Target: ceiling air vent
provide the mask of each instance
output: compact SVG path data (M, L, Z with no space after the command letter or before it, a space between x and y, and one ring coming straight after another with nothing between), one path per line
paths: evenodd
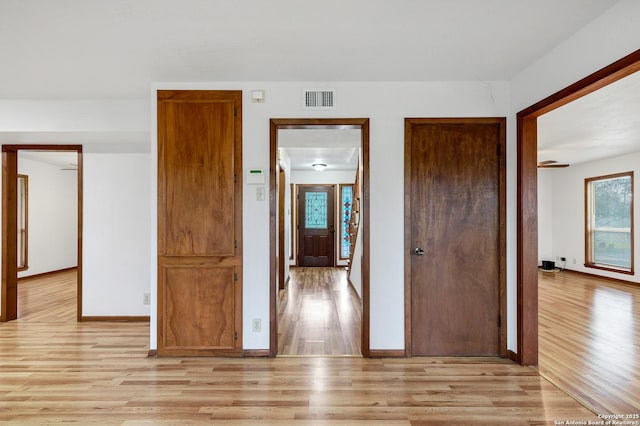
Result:
M303 109L330 109L334 108L334 90L306 89L304 92L304 96Z

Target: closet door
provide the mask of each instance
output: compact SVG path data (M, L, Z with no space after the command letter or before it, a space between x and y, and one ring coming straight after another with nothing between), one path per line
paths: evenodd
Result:
M242 263L241 124L241 91L158 91L158 355L177 356L199 355L203 356L242 353Z

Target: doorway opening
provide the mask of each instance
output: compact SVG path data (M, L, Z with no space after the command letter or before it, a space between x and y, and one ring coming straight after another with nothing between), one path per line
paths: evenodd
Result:
M640 70L640 49L596 72L527 108L517 114L518 175L517 224L517 303L518 308L517 343L518 352L515 359L524 365L538 365L538 257L537 182L537 118L542 115Z
M69 268L76 283L76 321L82 321L82 145L3 145L2 150L3 161L2 188L2 281L1 286L2 296L0 310L0 321L4 322L18 319L19 312L18 299L18 270L21 269L21 275L26 275L25 268L18 265L18 250L24 250L24 244L19 243L20 239L19 224L18 210L20 193L18 184L19 166L19 154L33 157L41 153L52 153L57 155L58 168L62 174L72 172L76 174L76 205L77 212L75 226L77 230L75 241L76 260L75 273ZM61 268L54 266L52 271L46 269L42 271L31 270L40 276ZM29 244L28 248L34 255L37 248L43 244ZM31 193L34 193L34 180L30 179ZM33 266L34 256L27 256ZM35 209L35 205L31 203L30 209ZM39 233L47 232L45 228ZM71 154L68 158L64 153ZM35 235L32 229L31 236ZM54 243L49 247L55 247Z
M362 356L369 357L369 205L369 120L365 118L357 119L271 119L270 124L270 235L271 239L270 260L270 356L276 356L278 352L278 313L280 306L281 283L286 279L281 278L283 261L289 266L289 256L284 255L280 248L288 245L293 256L294 269L291 278L302 279L306 276L316 274L323 270L332 282L342 282L334 274L336 266L344 271L344 267L348 264L352 274L358 274L360 285L361 314L360 337L360 352ZM281 132L289 130L321 131L330 130L358 131L359 171L350 173L359 176L360 198L358 216L358 231L361 247L357 262L350 262L339 257L338 239L334 235L331 246L336 250L333 261L328 261L327 265L311 271L298 267L298 253L302 243L296 236L300 218L293 218L289 221L282 220L284 210L278 201L287 198L291 200L290 209L294 216L296 201L300 194L300 185L291 185L291 180L281 181L279 141L284 139ZM338 204L340 183L334 182L336 204ZM289 197L279 196L281 188L288 188L291 192ZM281 232L282 226L285 222L290 224L288 236ZM334 221L334 233L338 235L337 225L338 221ZM321 184L325 182L308 182L308 184ZM311 172L317 174L319 180L322 172ZM349 179L341 182L345 184L353 181ZM308 199L311 204L316 194ZM312 243L313 238L307 240Z

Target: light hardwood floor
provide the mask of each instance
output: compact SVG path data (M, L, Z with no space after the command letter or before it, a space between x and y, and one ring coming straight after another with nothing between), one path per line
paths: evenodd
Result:
M612 281L565 271L563 272L539 272L539 369L542 375L598 413L619 414L640 414L640 286L616 283Z
M54 323L13 322L0 324L0 421L16 424L58 424L69 422L80 424L167 424L276 425L291 424L340 425L544 425L567 420L597 420L596 416L542 378L532 369L519 366L507 360L452 358L370 359L350 357L297 357L233 359L225 358L147 358L149 325L138 323Z
M361 356L360 348L361 338L361 302L347 279L346 269L342 268L315 267L309 268L300 268L291 268L289 281L279 306L278 327L278 356L297 356L321 355L332 356Z
M18 284L18 320L34 322L75 322L77 318L77 269L71 269L43 276L21 279Z
M217 424L280 425L284 424L343 425L553 425L557 422L599 420L594 414L539 375L535 369L519 366L507 360L492 358L443 358L365 359L357 357L295 357L230 359L226 358L148 358L149 325L144 323L87 323L20 320L0 324L0 424L57 424L73 422L77 424ZM548 319L541 311L541 329L560 327L551 315ZM552 285L547 290L541 283L541 298L551 298L560 285ZM607 401L609 387L604 386L594 395L599 401ZM548 307L551 311L567 309L560 304ZM575 304L582 303L570 298L562 303ZM574 339L569 335L561 335L564 340ZM553 358L563 359L563 351ZM633 414L626 410L615 414Z

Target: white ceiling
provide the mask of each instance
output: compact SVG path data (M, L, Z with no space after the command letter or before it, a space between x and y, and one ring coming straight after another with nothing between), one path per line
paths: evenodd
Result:
M77 152L62 152L27 150L29 151L19 151L19 155L18 160L25 159L41 162L52 165L62 170L68 171L77 170L78 162L78 156Z
M282 0L0 0L0 99L147 99L152 82L246 81L507 81L613 6L618 0L328 0L318 1ZM638 137L638 87L621 89L624 99L613 93L564 107L540 119L541 160L551 159L575 163L599 156L638 150L622 143ZM308 154L302 162L322 157L336 163L349 162L350 152L346 146L341 151L291 146L291 153ZM63 135L0 135L0 142L16 143L25 138L30 142L63 143L84 143L92 137L65 142ZM142 140L139 135L129 135L121 143ZM607 123L598 122L594 117L607 117ZM607 105L608 111L602 114L601 105Z
M552 111L538 118L538 161L555 160L561 163L576 164L640 151L640 72L637 72L599 90Z
M279 129L278 134L278 146L285 151L291 160L291 170L312 171L312 163L322 163L327 164L327 171L348 170L356 170L358 163L359 149L361 142L361 131L357 129Z
M468 81L510 80L520 71L615 4L617 0L348 0L299 1L294 0L0 0L0 98L143 98L148 96L150 82L173 81Z

